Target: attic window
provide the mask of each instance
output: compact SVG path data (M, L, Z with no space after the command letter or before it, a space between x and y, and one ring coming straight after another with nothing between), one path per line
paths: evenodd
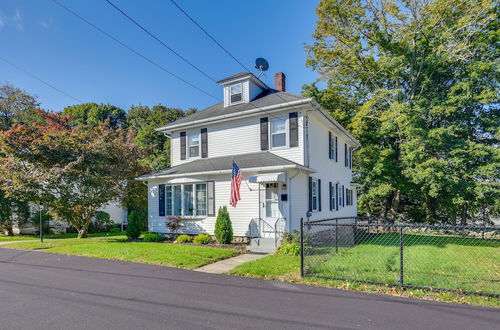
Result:
M240 83L238 84L237 84L230 86L230 102L231 104L236 103L242 101L242 84Z

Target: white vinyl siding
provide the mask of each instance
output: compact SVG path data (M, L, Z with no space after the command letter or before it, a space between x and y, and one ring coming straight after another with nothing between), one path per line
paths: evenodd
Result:
M229 154L243 154L257 152L261 152L260 145L260 119L262 115L249 118L225 122L214 125L208 125L208 131L207 135L208 143L208 152L209 158L215 157L226 156ZM298 148L281 148L271 149L268 151L279 156L293 161L304 166L303 128L302 130L303 120L303 115L300 111L298 115L299 135L299 144ZM189 158L189 152L186 160L180 160L180 144L179 131L172 133L171 138L172 167L178 165L194 160ZM288 118L288 111L280 114L274 114L269 120L276 116L280 118ZM288 133L286 138L288 146ZM192 132L187 132L188 136Z

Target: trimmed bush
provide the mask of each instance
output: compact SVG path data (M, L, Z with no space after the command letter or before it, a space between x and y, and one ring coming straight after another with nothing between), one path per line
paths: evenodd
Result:
M145 235L144 233L143 240L145 242L159 242L163 240L163 236L157 233L146 233Z
M209 244L212 240L211 236L207 234L203 233L204 234L199 234L194 237L193 242L196 244Z
M181 235L179 235L176 240L177 243L188 243L193 241L193 237L189 235L183 234Z
M140 217L137 212L133 211L129 213L128 218L128 225L126 231L126 236L130 239L138 239L141 233L141 221Z
M292 256L299 256L300 254L300 243L295 242L293 243L285 243L280 246L278 250L278 254Z
M219 208L215 226L215 235L216 241L220 244L230 244L233 239L233 232L232 225L228 211L226 206Z
M285 244L288 243L300 243L300 232L296 230L292 230L292 231L284 233L282 242Z

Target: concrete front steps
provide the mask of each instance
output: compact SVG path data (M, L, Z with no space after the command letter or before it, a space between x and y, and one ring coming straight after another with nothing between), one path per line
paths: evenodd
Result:
M273 253L275 252L277 248L275 240L275 238L253 238L250 242L250 246L247 248L253 253ZM278 240L278 247L280 243Z

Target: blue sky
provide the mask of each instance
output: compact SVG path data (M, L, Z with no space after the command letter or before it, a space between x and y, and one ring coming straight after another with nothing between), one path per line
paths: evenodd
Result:
M49 0L2 0L0 6L0 56L14 63L84 102L110 103L128 109L131 104L155 105L159 103L169 106L201 109L218 102L175 79L101 34ZM225 47L249 68L253 69L256 57L264 57L270 62L270 69L262 79L270 86L274 85L274 73L281 71L287 75L287 92L300 93L303 84L313 82L318 75L305 67L306 55L303 44L311 42L316 20L315 11L318 1L306 0L215 0L211 1L175 0L181 6ZM217 80L242 71L241 67L211 41L168 0L113 0L113 2L194 64ZM58 0L90 21L173 72L217 97L222 97L221 88L164 48L123 16L103 0ZM55 91L0 60L0 83L8 82L38 96L44 109L58 111L66 106L77 102Z

